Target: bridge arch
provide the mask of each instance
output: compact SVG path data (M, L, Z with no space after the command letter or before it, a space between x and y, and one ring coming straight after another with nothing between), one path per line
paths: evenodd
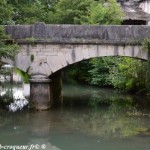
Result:
M31 76L40 75L49 76L58 71L68 66L78 62L92 58L98 57L113 56L124 56L147 60L147 51L143 50L141 46L131 45L116 45L96 44L90 44L86 45L82 44L72 44L74 45L68 44L57 45L52 44L42 45L38 44L38 45L23 46L23 52L19 53L16 59L16 66L20 69L26 72L28 71L28 72ZM30 47L30 53L29 51L27 55L27 47ZM23 53L25 54L26 52L27 56L23 55ZM32 58L34 60L31 60L31 56Z

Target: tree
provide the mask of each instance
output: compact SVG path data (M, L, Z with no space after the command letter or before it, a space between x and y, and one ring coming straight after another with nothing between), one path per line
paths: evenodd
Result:
M9 43L11 44L6 44L7 40L11 38L9 36L5 34L5 30L4 30L3 26L0 26L0 66L3 64L1 60L3 58L1 57L7 58L14 59L15 56L19 49L19 47L17 44L13 44Z
M6 0L0 0L0 25L5 24L12 24L13 23L12 19L13 11L13 7L12 9L11 5L8 5Z
M114 57L105 57L101 58L95 58L90 60L91 67L88 71L90 75L89 81L87 81L91 84L101 86L110 86L111 84L110 79L109 81L110 67L111 67L115 65L114 63L115 59Z
M10 7L11 7L10 11L12 16L12 19L15 24L32 24L36 22L41 22L57 24L57 23L62 24L119 24L122 20L123 13L122 13L121 9L117 3L116 0L109 0L106 2L103 0L73 0L75 1L69 0L25 0L27 1L21 0L8 0L10 1L2 0Z
M69 0L59 0L55 7L55 16L56 22L54 23L70 24L81 24L81 22L79 22L83 19L82 18L88 15L88 10L93 2L93 0L73 0L75 1Z
M108 0L107 3L104 1L85 0L74 0L76 1L68 0L59 0L55 7L55 11L54 15L55 19L55 23L72 24L119 24L122 20L123 13L122 13L121 9L115 0Z
M141 60L136 59L127 57L121 58L123 57L118 57L115 65L111 68L110 69L110 73L109 77L111 82L114 87L122 90L131 91L136 91L145 89L146 73L146 62L145 62Z
M121 23L123 20L123 13L120 6L116 3L116 0L108 0L107 2L103 2L97 1L99 2L93 2L90 7L88 11L88 15L82 19L84 20L81 21L83 25L85 23L88 24L99 24L104 25L117 24L121 24Z
M13 14L12 18L16 25L17 24L32 24L36 22L40 21L40 17L42 14L41 10L43 7L43 5L41 5L40 1L36 0L25 0L27 1L21 0L11 0L7 2L9 3L8 4L12 6L13 8Z
M57 0L25 0L9 0L8 3L10 5L13 7L13 14L12 18L16 25L17 24L32 24L37 22L54 23L53 18L54 20L53 14L54 8L53 8L57 1Z

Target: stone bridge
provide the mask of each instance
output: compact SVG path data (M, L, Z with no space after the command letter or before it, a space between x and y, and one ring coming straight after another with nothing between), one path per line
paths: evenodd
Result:
M6 32L8 34L20 45L21 49L16 57L15 62L16 67L28 73L31 77L30 81L31 83L31 106L32 106L38 109L45 109L49 108L51 101L50 102L51 97L50 90L51 89L49 76L54 73L69 65L88 59L96 57L113 56L124 56L133 57L146 60L148 56L146 51L141 48L141 42L145 39L150 37L150 26L105 26L73 25L50 25L42 23L38 23L33 25L23 25L5 26Z

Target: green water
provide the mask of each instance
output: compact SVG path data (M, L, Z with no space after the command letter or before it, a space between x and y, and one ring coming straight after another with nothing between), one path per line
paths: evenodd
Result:
M124 94L120 94L113 90L109 89L101 89L87 86L75 85L65 85L63 89L64 96L63 99L64 102L62 106L58 108L52 109L48 111L40 111L42 112L24 110L24 111L12 113L2 110L0 112L0 142L1 146L10 145L24 145L29 146L38 144L38 146L31 149L62 150L150 150L150 99L140 96L133 96Z

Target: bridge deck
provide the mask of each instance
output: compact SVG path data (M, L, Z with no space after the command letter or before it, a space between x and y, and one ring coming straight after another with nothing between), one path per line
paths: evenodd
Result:
M92 25L50 25L42 23L36 23L38 24L30 25L23 25L5 26L6 32L7 34L11 35L12 38L17 40L20 43L24 43L31 42L31 39L32 40L37 43L45 43L43 42L50 43L90 43L97 44L95 43L119 44L136 43L136 44L147 38L150 38L150 26L139 26L123 25L125 26L119 25L102 26Z

